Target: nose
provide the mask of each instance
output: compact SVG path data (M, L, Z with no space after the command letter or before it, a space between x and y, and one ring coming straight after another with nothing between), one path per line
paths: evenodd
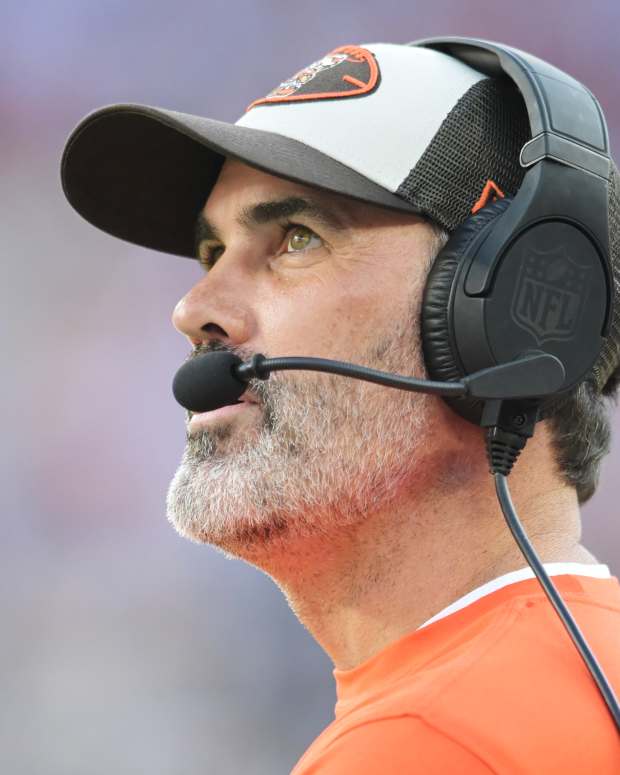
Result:
M250 305L250 300L254 297L248 286L248 279L243 270L227 265L223 261L210 270L177 304L173 312L172 321L175 328L195 346L213 341L218 341L231 347L241 346L252 338L255 331L255 318Z

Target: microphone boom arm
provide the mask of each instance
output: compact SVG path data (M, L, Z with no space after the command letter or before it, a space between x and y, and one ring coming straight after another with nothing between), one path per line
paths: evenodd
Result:
M512 399L540 397L558 392L565 378L565 370L559 359L547 353L531 352L511 362L479 371L458 381L447 382L433 381L389 373L341 361L320 358L302 357L289 357L267 358L261 354L255 354L250 361L233 366L233 375L246 382L253 378L267 380L272 371L306 370L337 374L407 391L428 393L443 396L470 396L482 399Z

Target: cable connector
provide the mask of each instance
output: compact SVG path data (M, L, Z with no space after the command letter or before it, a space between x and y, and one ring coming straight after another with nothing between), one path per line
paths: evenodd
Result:
M486 440L486 449L491 473L495 474L499 473L507 476L510 472L521 451L527 442L527 438L515 433L508 432L497 426L487 429Z
M482 414L481 425L487 428L486 439L486 449L491 473L508 476L516 460L529 439L533 434L535 425L538 418L538 402L526 401L505 401L498 400L486 402Z

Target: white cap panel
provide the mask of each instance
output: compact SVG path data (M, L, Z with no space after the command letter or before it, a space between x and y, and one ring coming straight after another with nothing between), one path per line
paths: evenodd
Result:
M418 47L379 43L361 45L376 55L382 80L374 92L361 96L256 105L237 121L238 125L273 132L304 143L349 167L394 193L422 155L450 111L467 90L487 76L454 58L433 50Z

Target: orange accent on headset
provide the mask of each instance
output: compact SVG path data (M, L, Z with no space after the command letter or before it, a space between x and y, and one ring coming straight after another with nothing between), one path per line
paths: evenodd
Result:
M499 198L504 198L505 194L501 190L490 178L485 185L480 197L470 212L473 214L480 210L488 204L490 200L494 202Z

